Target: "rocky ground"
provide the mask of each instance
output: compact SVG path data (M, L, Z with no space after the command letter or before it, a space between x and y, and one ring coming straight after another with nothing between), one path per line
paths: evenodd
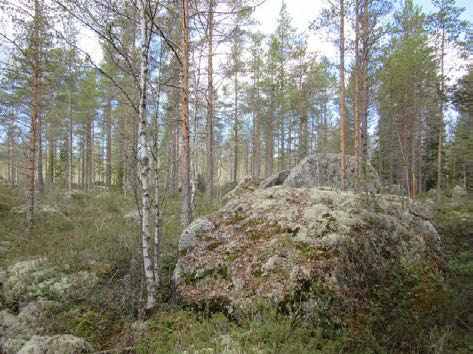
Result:
M213 211L208 207L197 210L200 216L181 234L178 217L180 208L177 197L167 199L163 209L162 231L163 237L162 285L157 309L145 319L139 242L139 215L131 197L127 199L117 193L51 193L40 198L34 238L19 234L24 215L19 191L0 184L0 353L82 353L106 351L117 353L235 353L446 352L471 353L471 324L473 260L473 199L458 188L438 202L428 192L415 201L397 195L377 194L380 184L373 170L360 194L339 191L338 158L329 154L309 157L293 169L278 174L265 181L248 177L228 194L223 207ZM348 167L348 180L353 180L352 170Z
M2 292L2 302L5 308L0 311L0 351L6 354L15 353L42 353L46 352L63 353L74 353L91 352L93 347L83 339L70 335L39 336L50 312L57 308L61 307L61 303L77 300L83 294L96 284L97 278L96 273L90 271L66 272L59 268L48 265L45 258L17 262L0 272L0 284Z

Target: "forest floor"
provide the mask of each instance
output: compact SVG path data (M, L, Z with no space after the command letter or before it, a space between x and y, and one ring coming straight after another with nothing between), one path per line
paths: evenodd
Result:
M254 314L236 322L222 313L199 312L190 308L172 304L171 277L176 261L178 240L181 233L179 212L180 208L178 197L167 196L162 206L162 259L161 276L162 284L158 309L145 321L140 250L140 226L138 220L123 216L136 209L136 202L132 195L125 197L118 191L111 192L99 189L92 193L69 200L64 200L64 189L49 190L38 198L34 233L29 237L24 234L23 192L2 182L0 188L0 270L18 262L30 259L43 259L52 267L67 270L95 270L98 279L95 284L74 298L61 302L41 320L40 335L50 335L68 333L85 339L98 350L118 349L113 352L162 353L170 352L233 353L259 352L264 353L302 353L315 348L322 353L359 352L401 352L400 348L411 348L410 352L445 352L468 353L473 351L472 319L473 296L473 196L446 197L436 205L434 223L442 238L447 265L444 275L448 289L448 296L444 308L432 312L432 318L416 318L416 314L400 312L399 317L405 322L405 333L415 331L428 341L407 343L397 347L394 343L403 341L403 332L398 332L398 338L379 341L383 337L369 336L366 329L320 322L317 327L307 327L292 316L264 306L255 310ZM219 205L208 206L198 197L197 217L218 209ZM18 304L13 305L0 295L0 310L18 311Z

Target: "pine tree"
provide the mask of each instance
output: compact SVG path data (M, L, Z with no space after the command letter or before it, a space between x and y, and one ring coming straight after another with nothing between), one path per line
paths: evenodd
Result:
M445 48L447 41L451 43L461 43L461 35L465 30L467 25L465 21L460 20L460 15L464 9L455 7L455 0L433 0L434 6L438 8L438 12L430 16L433 32L439 43L440 73L440 84L439 93L440 97L439 112L438 142L437 163L437 183L436 194L438 199L440 198L442 185L442 154L444 127L444 115L446 96L445 83L446 79L445 74Z

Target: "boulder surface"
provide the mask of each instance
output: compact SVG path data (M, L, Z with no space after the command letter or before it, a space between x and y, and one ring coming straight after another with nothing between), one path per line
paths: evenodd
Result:
M200 308L224 309L231 313L249 310L259 298L280 305L292 301L316 283L327 289L341 292L351 287L359 287L366 276L379 273L379 277L393 265L409 269L426 263L434 274L441 265L440 243L439 236L427 217L408 199L399 196L357 194L328 189L296 188L284 185L265 189L259 189L236 200L232 200L220 211L195 221L184 232L180 239L178 262L173 276L177 299ZM359 269L352 259L363 256L358 262L366 266Z

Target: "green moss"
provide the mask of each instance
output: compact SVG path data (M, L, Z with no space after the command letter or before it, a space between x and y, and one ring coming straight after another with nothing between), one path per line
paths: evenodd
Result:
M266 233L265 232L253 229L252 229L248 231L247 234L250 240L254 241L259 239L263 237Z
M214 241L216 242L212 242L208 244L207 243L206 249L207 247L207 250L211 251L218 247L220 245L219 242L218 242Z
M222 266L217 269L217 272L223 279L228 280L230 279L229 272L228 273L228 268L226 266Z
M228 253L227 252L226 260L231 262L232 261L236 260L243 252L243 249L236 249L232 251Z
M311 246L303 242L296 242L294 244L297 249L304 254L307 259L314 259L315 253L314 247Z

